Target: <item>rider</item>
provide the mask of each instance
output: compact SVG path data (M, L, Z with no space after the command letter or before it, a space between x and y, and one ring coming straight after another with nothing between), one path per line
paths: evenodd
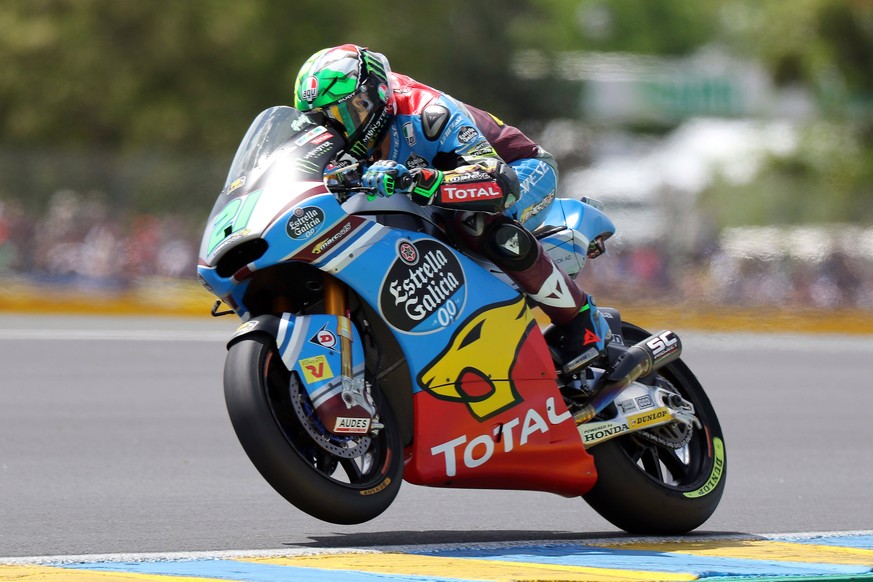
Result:
M561 345L557 346L563 361L563 372L570 373L583 367L603 352L609 335L608 325L592 299L553 261L530 231L542 224L557 188L557 167L554 158L517 129L491 115L405 76L391 71L385 56L352 43L318 51L303 64L295 83L294 106L300 111L320 114L318 118L336 128L347 140L346 154L366 168L361 183L383 197L402 191L420 205L433 205L453 210L454 233L472 250L492 261L518 285L543 311L561 331Z

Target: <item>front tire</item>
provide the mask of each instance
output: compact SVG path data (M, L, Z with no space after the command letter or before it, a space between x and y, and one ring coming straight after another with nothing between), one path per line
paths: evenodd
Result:
M689 368L679 359L661 368L658 372L684 399L692 403L702 427L690 429L690 435L651 428L649 435L633 433L599 444L591 450L598 473L597 485L583 497L599 514L616 526L630 533L648 535L678 535L694 530L706 521L716 509L724 490L727 467L723 435L715 412L701 385ZM625 323L622 330L625 340L631 344L644 339L650 335L640 328Z
M273 338L265 335L252 335L242 338L229 348L224 374L225 399L230 419L240 442L252 462L267 482L290 503L316 518L338 524L358 524L379 516L392 503L402 482L403 464L402 446L398 425L387 400L374 392L380 423L385 426L377 434L347 442L339 437L325 433L324 439L334 442L337 451L352 450L356 456L332 454L316 442L313 432L321 424L315 421L305 427L291 399L297 399L299 410L311 410L306 393L295 374L287 370L279 355Z

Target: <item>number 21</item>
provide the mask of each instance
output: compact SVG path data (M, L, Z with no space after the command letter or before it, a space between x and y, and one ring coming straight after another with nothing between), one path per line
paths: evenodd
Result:
M210 239L209 247L207 252L210 253L226 238L232 234L242 229L247 225L258 199L262 191L258 190L243 197L237 198L229 202L219 213L214 220L213 225L213 229Z

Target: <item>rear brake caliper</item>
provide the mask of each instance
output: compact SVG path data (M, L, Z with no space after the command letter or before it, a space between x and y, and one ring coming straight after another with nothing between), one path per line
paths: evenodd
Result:
M660 445L677 450L688 444L691 438L694 428L701 429L702 425L695 415L693 404L683 398L668 380L659 376L657 382L656 398L660 400L662 405L670 409L673 421L641 432L639 436Z
M578 428L585 447L589 448L607 440L629 433L634 433L648 440L664 446L677 449L689 443L693 429L702 427L694 414L693 404L684 399L667 380L659 376L655 386L634 382L626 388L614 401L615 413L611 418L600 420L596 419L579 424Z

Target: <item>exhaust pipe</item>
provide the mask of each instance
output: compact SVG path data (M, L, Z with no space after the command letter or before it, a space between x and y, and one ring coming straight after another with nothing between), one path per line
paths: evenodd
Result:
M595 394L590 403L573 415L577 425L587 422L593 418L617 397L626 387L639 378L648 375L663 366L678 359L682 350L681 342L677 334L665 329L632 346L614 362L610 368L604 373L594 390Z

